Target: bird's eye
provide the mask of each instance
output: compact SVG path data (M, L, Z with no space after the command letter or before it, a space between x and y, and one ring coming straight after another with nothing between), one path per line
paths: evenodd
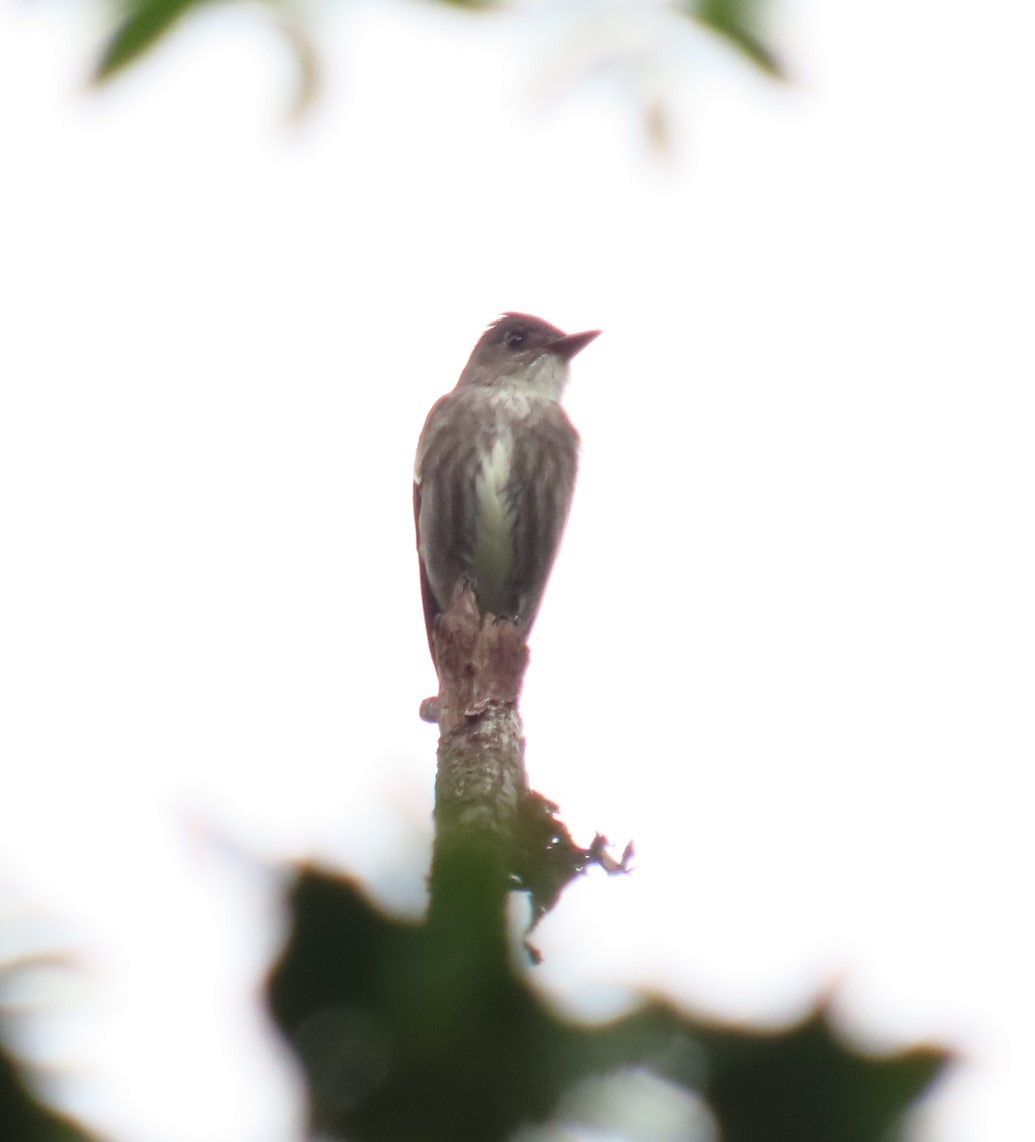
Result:
M524 331L518 330L513 330L506 333L504 338L504 342L507 347L511 349L515 349L519 348L524 344L527 335Z

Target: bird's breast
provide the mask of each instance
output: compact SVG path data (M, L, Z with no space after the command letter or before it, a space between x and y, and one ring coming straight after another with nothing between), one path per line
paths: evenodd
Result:
M472 560L480 603L484 611L500 613L508 579L513 565L513 523L507 493L513 450L513 436L511 430L501 427L482 457L475 479L474 498L476 515L475 538Z

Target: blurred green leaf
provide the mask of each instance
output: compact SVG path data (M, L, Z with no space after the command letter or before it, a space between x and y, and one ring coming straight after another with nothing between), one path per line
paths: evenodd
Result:
M0 1138L7 1142L99 1142L94 1135L88 1133L71 1120L45 1107L34 1095L26 1084L21 1067L9 1053L0 1046Z
M378 1142L503 1142L521 1125L547 1121L566 1092L585 1079L639 1067L704 1098L714 1111L724 1142L886 1142L889 1128L947 1065L948 1054L933 1047L879 1058L855 1052L834 1033L822 1006L796 1027L772 1034L700 1021L662 999L647 997L635 1012L598 1027L564 1019L510 963L502 941L489 940L478 925L449 920L446 929L384 916L352 882L309 868L300 875L291 894L292 932L268 985L269 1003L279 1028L297 1056L307 1080L312 1127L318 1135Z
M139 60L188 13L211 4L214 0L129 0L124 16L106 45L94 77L97 83L105 82ZM320 64L319 53L306 24L296 9L290 6L277 4L274 8L276 27L293 58L297 69L297 85L288 113L296 119L302 118L315 102L320 87Z
M22 1085L13 1065L4 1053L0 1050L0 1137L11 1142L93 1142L93 1136L88 1135L69 1121L43 1108Z
M206 0L131 0L122 19L105 47L95 74L95 81L102 82L107 80L143 55L148 50L179 20L193 7L200 7Z
M728 41L773 78L784 79L786 74L772 49L765 42L759 11L769 6L768 0L686 0L685 7L688 14L705 26Z
M914 1100L923 1093L948 1064L948 1054L934 1047L920 1047L893 1055L871 1056L850 1050L832 1030L827 1012L821 1007L803 1022L777 1033L710 1032L705 1041L713 1072L706 1095L722 1125L724 1142L802 1142L874 1142L888 1138L891 1129Z
M34 1093L29 1079L34 1073L38 1076L43 1069L21 1061L4 1045L16 1025L33 1011L34 1004L19 998L19 978L31 973L70 969L77 961L61 948L22 949L13 955L0 952L0 1141L5 1142L99 1142L96 1136L88 1132L71 1118L49 1108ZM22 941L19 935L8 936L8 923L16 933L18 929L0 907L0 949L17 948Z
M122 17L104 48L94 76L95 82L103 83L136 61L152 48L176 23L193 9L199 9L213 0L127 0ZM317 53L296 11L285 8L281 27L299 65L299 91L294 103L294 114L302 113L312 103L317 87L318 63ZM497 7L497 0L437 0L447 6L479 10Z

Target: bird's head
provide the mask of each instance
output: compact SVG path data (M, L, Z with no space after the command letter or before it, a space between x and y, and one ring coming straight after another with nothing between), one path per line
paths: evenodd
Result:
M568 334L537 317L515 313L506 313L489 326L477 343L459 381L460 385L479 385L528 391L554 399L559 398L568 378L568 366L571 359L599 335L599 330Z

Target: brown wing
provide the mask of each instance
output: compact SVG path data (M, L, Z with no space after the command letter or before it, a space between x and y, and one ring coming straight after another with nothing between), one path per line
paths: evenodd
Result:
M420 521L421 497L421 485L415 480L413 487L414 516L422 598L429 648L434 662L435 652L433 633L435 620L441 610L432 590L421 550Z
M510 582L515 592L513 603L522 630L527 635L535 621L562 538L571 504L577 470L579 437L560 404L551 402L538 409L523 431L515 436L508 492L518 509L515 514L514 564Z
M465 497L473 489L472 475L476 468L479 450L485 446L479 435L470 431L471 419L465 415L470 403L480 399L480 393L462 390L452 392L436 402L428 416L419 440L415 468L414 507L422 590L429 643L434 658L433 636L435 617L448 605L461 578L470 571L470 554L473 541L470 530L473 512Z

